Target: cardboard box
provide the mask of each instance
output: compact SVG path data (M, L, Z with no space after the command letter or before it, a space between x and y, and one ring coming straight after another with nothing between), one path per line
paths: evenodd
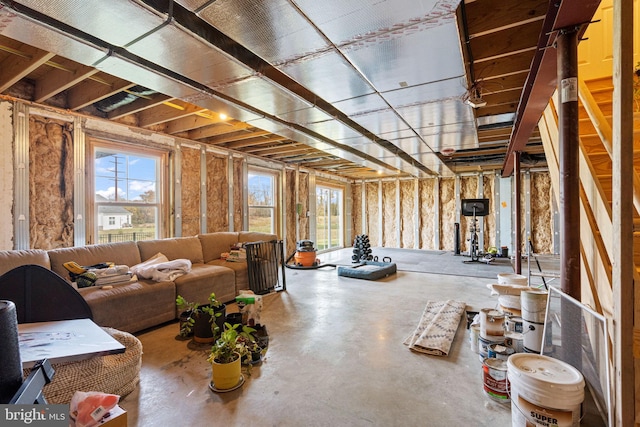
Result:
M109 416L102 419L98 425L101 427L127 427L128 420L126 411L117 405L109 412Z

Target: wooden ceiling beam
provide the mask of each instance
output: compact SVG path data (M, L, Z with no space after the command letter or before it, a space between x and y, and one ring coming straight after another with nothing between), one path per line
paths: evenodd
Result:
M515 27L506 29L479 37L471 38L469 42L474 61L477 61L482 59L521 51L532 47L532 40L536 43L542 27L542 20L538 20Z
M143 127L147 127L164 123L206 111L204 108L178 100L170 101L170 106L166 103L144 110L137 113L138 119L138 126Z
M231 134L226 135L219 137L208 138L206 142L210 144L217 145L244 140L255 138L263 136L270 135L271 133L267 131L263 131L256 128L252 128L256 130L245 130Z
M24 44L19 49L23 55L9 55L0 65L0 92L3 92L25 77L55 56L55 54Z
M250 128L253 126L243 122L228 122L221 123L192 130L188 132L188 139L199 140L215 136L222 135Z
M256 153L265 154L270 154L271 152L276 153L280 150L280 152L283 152L295 150L299 150L301 147L310 150L314 150L310 146L306 146L306 145L302 143L293 142L291 143L285 143L274 146L251 148L243 151L254 154Z
M133 87L134 83L109 75L101 74L100 82L88 79L82 81L68 90L68 108L75 111L90 105L108 97Z
M77 68L73 70L68 70L59 68L55 68L50 71L42 78L35 82L35 88L34 101L40 103L66 90L99 72L96 68L85 66L77 63Z
M223 120L215 113L206 111L208 112L203 112L204 115L199 115L197 114L184 117L170 121L166 125L165 132L169 134L175 134L219 123Z
M295 147L297 148L292 148L285 150L281 149L277 151L276 150L260 153L260 155L267 156L273 159L277 159L289 157L302 154L301 155L314 153L310 147Z
M259 147L255 149L243 150L246 152L255 152L265 149L260 146L268 144L275 142L283 141L289 139L282 136L272 134L272 136L265 138L261 137L254 139L229 143L224 147L231 149L239 149L247 147Z
M495 78L520 73L528 73L531 62L535 53L535 49L529 49L512 54L496 57L488 58L485 60L474 60L474 69L476 81L489 78Z
M549 0L524 0L516 1L490 0L479 0L471 3L465 1L465 5L467 20L467 26L470 37L476 36L480 34L495 32L498 30L512 27L522 22L526 22L535 19L542 20L546 14L549 4Z
M117 108L107 113L107 117L112 120L116 120L130 114L134 114L146 109L154 107L168 101L174 100L175 98L162 94L158 93L146 98L139 98L131 103Z

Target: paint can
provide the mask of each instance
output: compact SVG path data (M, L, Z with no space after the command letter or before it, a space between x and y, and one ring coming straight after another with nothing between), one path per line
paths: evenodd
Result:
M482 361L488 357L488 349L489 345L494 344L504 344L504 337L502 337L498 340L494 340L486 339L479 335L478 342L478 352L480 361Z
M545 335L545 323L530 322L524 319L523 324L523 348L525 352L532 353L551 352L552 348L552 325L550 322L547 326Z
M497 275L499 284L510 284L526 286L528 285L528 278L522 275L513 273L500 273Z
M488 358L494 358L506 361L510 355L514 354L515 352L513 348L508 347L504 344L492 344L488 345L487 349Z
M483 361L483 390L486 395L493 400L503 403L508 403L510 400L508 387L507 368L507 363L505 360L494 358L485 358Z
M512 427L518 427L532 425L551 425L559 427L576 427L580 425L581 408L584 398L584 379L582 374L572 366L559 360L543 355L522 353L512 355L506 362L508 383L511 400Z
M505 319L505 332L515 332L522 333L523 331L523 321L522 317L516 316L507 316Z
M495 309L485 308L480 310L480 337L489 340L494 340L497 338L501 339L504 334L504 326L505 314Z
M524 320L535 323L545 323L546 308L548 295L547 291L538 290L521 291L521 308L523 321Z
M514 353L520 353L524 352L523 337L523 333L514 332L505 332L504 339L505 337L504 345L514 350Z
M480 334L480 325L478 324L472 324L469 329L470 331L470 344L471 350L478 354L479 351L479 344L478 342Z

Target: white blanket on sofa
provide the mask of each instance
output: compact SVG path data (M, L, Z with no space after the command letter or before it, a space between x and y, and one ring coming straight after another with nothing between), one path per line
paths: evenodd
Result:
M132 267L131 272L141 278L150 279L156 281L173 281L174 279L191 271L192 264L190 260L186 259L181 259L169 260L163 253L158 253L149 259Z

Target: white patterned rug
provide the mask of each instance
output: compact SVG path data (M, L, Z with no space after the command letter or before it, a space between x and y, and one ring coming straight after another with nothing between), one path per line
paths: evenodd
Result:
M404 344L408 346L413 351L434 355L442 356L446 356L448 353L466 307L464 302L449 300L444 301L428 301L419 323L417 327L413 333L405 339Z

